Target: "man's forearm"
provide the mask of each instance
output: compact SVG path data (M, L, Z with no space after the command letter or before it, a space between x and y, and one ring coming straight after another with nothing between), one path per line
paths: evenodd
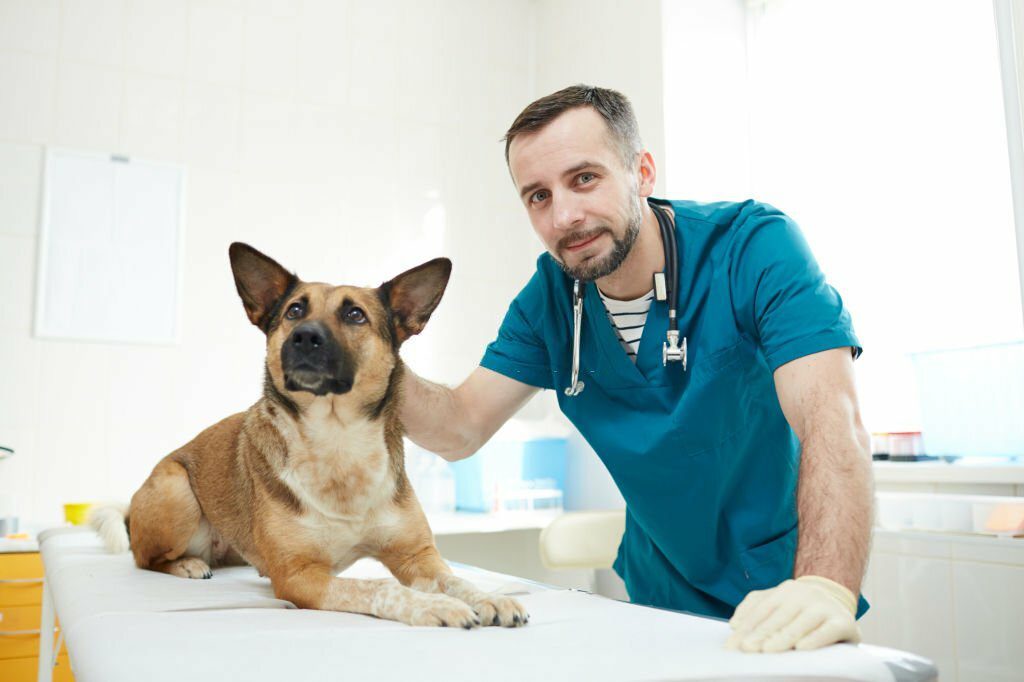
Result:
M873 485L870 450L870 438L860 425L851 425L846 419L837 419L835 425L825 425L808 436L802 446L798 491L799 537L793 576L816 575L828 578L849 588L854 594L858 594L867 564L873 519Z
M451 461L462 459L473 452L475 443L454 389L425 380L404 366L400 415L407 435L414 443Z
M797 498L799 530L793 577L769 589L752 591L741 601L729 623L734 631L726 646L749 652L778 652L790 649L814 649L841 641L859 642L861 636L856 622L857 600L869 553L872 521L873 493L869 437L860 420L849 348L841 347L807 355L780 366L774 376L781 407L801 446Z

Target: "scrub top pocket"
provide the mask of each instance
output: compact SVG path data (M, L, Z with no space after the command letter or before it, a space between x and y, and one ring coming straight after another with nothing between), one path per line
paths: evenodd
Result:
M746 584L741 587L745 590L761 590L774 587L793 576L793 566L798 537L798 527L794 526L781 535L767 542L747 549L740 554L740 560L743 567Z
M747 412L752 398L751 389L757 380L754 370L757 362L755 352L744 339L704 357L695 357L692 373L672 416L676 431L675 441L680 455L688 457L712 452L748 425Z

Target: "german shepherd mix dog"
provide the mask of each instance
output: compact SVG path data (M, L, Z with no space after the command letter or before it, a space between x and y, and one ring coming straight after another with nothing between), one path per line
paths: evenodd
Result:
M250 408L209 427L190 442L162 459L132 499L128 516L114 506L99 510L91 520L112 551L130 548L139 567L185 578L211 578L211 567L249 563L270 579L276 596L303 608L357 612L414 625L472 627L483 625L521 626L528 622L527 612L514 599L482 592L453 574L435 547L429 526L406 475L398 403L403 373L398 349L405 340L421 331L443 295L452 267L448 259L435 259L406 272L375 289L302 282L276 262L246 244L234 243L228 249L236 286L250 321L266 334L264 395ZM378 558L399 581L341 579L335 575L362 557Z

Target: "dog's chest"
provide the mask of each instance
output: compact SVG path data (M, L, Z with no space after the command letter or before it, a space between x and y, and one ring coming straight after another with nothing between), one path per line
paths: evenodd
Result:
M332 521L358 526L372 510L387 506L394 492L395 483L392 479L388 453L382 428L377 424L361 422L343 427L337 420L321 420L306 426L290 443L288 459L282 472L282 479L293 491L308 511Z
M308 511L298 520L305 539L313 544L323 556L327 556L335 572L343 571L356 561L364 557L374 555L374 550L379 547L381 538L389 537L400 516L389 499L383 506L369 511L365 516L353 521L327 517L314 511Z

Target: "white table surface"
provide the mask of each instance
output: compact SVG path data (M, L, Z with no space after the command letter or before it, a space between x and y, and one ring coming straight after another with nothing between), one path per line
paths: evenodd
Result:
M754 655L723 650L728 624L717 620L627 604L577 591L563 590L472 567L454 565L455 572L485 590L515 595L532 615L528 627L514 629L489 627L474 630L416 627L357 614L302 610L274 597L269 581L247 567L215 570L211 580L188 580L135 568L129 554L109 555L91 530L63 528L39 537L46 575L77 682L241 680L252 682L291 680L417 680L482 678L488 680L745 680L856 680L886 682L915 682L934 679L935 669L926 659L879 647L838 645L814 652ZM374 561L361 561L343 574L352 577L387 577L386 569Z

